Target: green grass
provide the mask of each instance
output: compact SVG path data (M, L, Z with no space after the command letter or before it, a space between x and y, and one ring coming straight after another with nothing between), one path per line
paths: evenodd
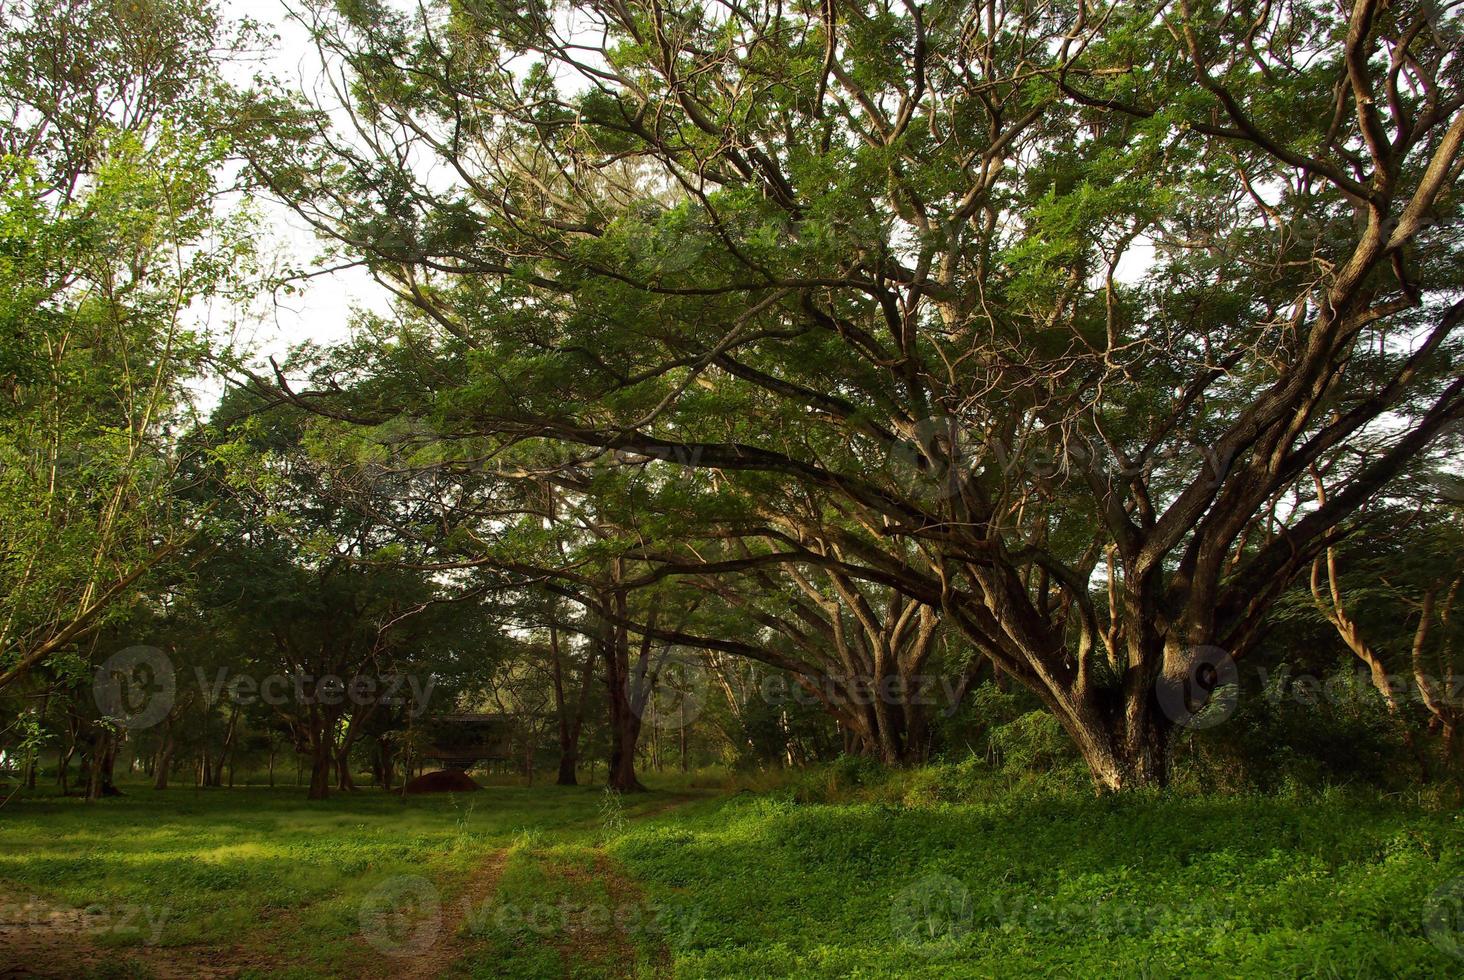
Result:
M1306 798L1170 796L1099 800L1080 792L987 791L978 803L902 802L924 778L901 777L900 792L881 800L878 786L812 803L804 790L693 796L682 787L627 800L618 816L598 789L495 787L462 797L389 797L368 791L309 805L297 790L144 790L92 805L71 799L14 800L0 812L0 897L9 902L37 898L59 907L138 908L165 919L153 945L146 914L137 929L97 931L90 941L114 948L143 977L170 953L264 976L391 975L397 962L363 938L362 909L391 884L425 878L435 890L449 928L433 940L445 975L488 977L819 977L1166 976L1425 977L1464 975L1464 961L1444 949L1461 935L1424 929L1425 910L1435 890L1464 874L1464 821L1459 814L1364 796L1326 793ZM450 913L475 886L480 892L464 917Z
M1457 813L1429 813L1403 805L1327 794L1305 801L1250 797L1097 799L1077 794L969 805L803 804L760 797L739 798L683 814L674 826L635 828L610 849L652 895L692 899L700 916L674 950L677 977L993 977L997 976L1426 977L1464 975L1464 962L1432 943L1422 924L1431 892L1464 872L1464 822Z
M91 934L95 944L133 949L144 966L152 950L173 947L241 948L260 951L261 972L276 974L284 963L303 976L327 975L358 958L378 958L362 939L361 907L374 890L400 877L425 876L439 889L443 906L449 906L473 869L529 832L569 840L598 832L602 791L592 788L494 786L474 795L401 797L366 791L309 804L299 789L173 790L162 792L127 786L127 795L90 805L73 798L16 799L0 811L0 900L13 908L38 899L49 905L99 910L100 921L126 927L98 929ZM669 794L652 794L627 801L628 816L667 805Z

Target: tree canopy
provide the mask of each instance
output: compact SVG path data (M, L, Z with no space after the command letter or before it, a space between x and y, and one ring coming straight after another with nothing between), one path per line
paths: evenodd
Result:
M839 601L868 628L870 592L884 589L914 604L1039 698L1072 737L1103 788L1163 782L1176 719L1164 702L1218 655L1242 659L1257 645L1277 596L1331 544L1454 446L1461 414L1458 184L1464 131L1459 18L1420 4L986 4L760 5L650 2L531 5L452 3L406 11L368 2L306 8L340 104L256 97L250 156L260 179L326 235L361 257L401 302L351 353L320 364L312 392L275 391L357 427L409 416L497 477L530 478L616 514L607 547L643 581L769 569L848 582ZM450 535L427 544L445 560L515 565L496 543ZM456 497L442 508L473 524L473 506Z

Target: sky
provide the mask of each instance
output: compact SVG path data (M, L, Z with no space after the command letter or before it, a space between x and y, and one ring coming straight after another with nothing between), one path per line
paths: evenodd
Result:
M327 343L345 340L354 308L382 312L389 308L385 292L362 269L353 268L316 276L301 283L299 292L265 301L232 332L235 343L256 353L260 362L270 356L281 357L293 346L303 342ZM255 70L276 76L283 82L311 86L320 73L315 52L304 29L287 18L284 4L276 0L223 0L222 9L231 18L251 17L279 35L279 44L260 61L239 67L239 81L246 81ZM306 224L278 201L256 197L255 204L262 213L262 224L270 238L261 246L278 253L296 267L310 269L322 268L324 264L317 261L324 245Z

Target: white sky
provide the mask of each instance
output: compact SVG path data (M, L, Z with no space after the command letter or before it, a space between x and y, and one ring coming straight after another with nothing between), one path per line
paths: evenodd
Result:
M256 316L239 325L233 336L237 344L256 353L259 359L282 356L291 346L307 341L327 344L347 338L352 311L361 308L382 312L389 308L387 294L361 269L353 268L305 280L297 294L262 300ZM229 18L250 17L280 36L280 45L261 62L241 66L240 82L256 71L277 76L284 83L311 87L319 74L318 60L304 28L287 18L284 5L280 0L222 0L222 8ZM257 198L267 240L260 243L263 250L280 252L297 268L313 269L324 267L318 259L324 245L303 221L278 202Z

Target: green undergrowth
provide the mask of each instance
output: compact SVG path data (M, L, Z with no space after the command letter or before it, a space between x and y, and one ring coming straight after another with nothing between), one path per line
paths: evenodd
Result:
M240 968L252 977L388 976L403 963L363 940L362 907L385 883L425 878L442 908L444 928L424 950L444 977L1076 977L1438 977L1464 974L1459 898L1464 895L1464 817L1430 798L1391 796L1360 789L1214 795L1183 790L1096 798L1080 775L1058 767L1039 774L1005 774L983 758L894 772L858 759L791 773L667 775L650 794L621 797L593 788L495 786L466 796L402 798L364 792L310 804L290 790L129 791L127 796L89 805L75 799L15 799L0 812L0 898L70 908L143 909L163 925L155 938L140 930L91 932L86 941L118 952L112 975L156 976L159 951Z
M987 784L953 766L890 774L866 763L847 761L687 812L673 824L636 827L608 848L652 895L694 903L693 926L673 939L672 952L677 977L781 976L800 977L1196 976L1433 977L1464 973L1464 961L1451 954L1460 936L1427 922L1448 885L1464 876L1464 821L1457 812L1361 792L1333 790L1305 795L1134 794L1101 799L1061 778Z

